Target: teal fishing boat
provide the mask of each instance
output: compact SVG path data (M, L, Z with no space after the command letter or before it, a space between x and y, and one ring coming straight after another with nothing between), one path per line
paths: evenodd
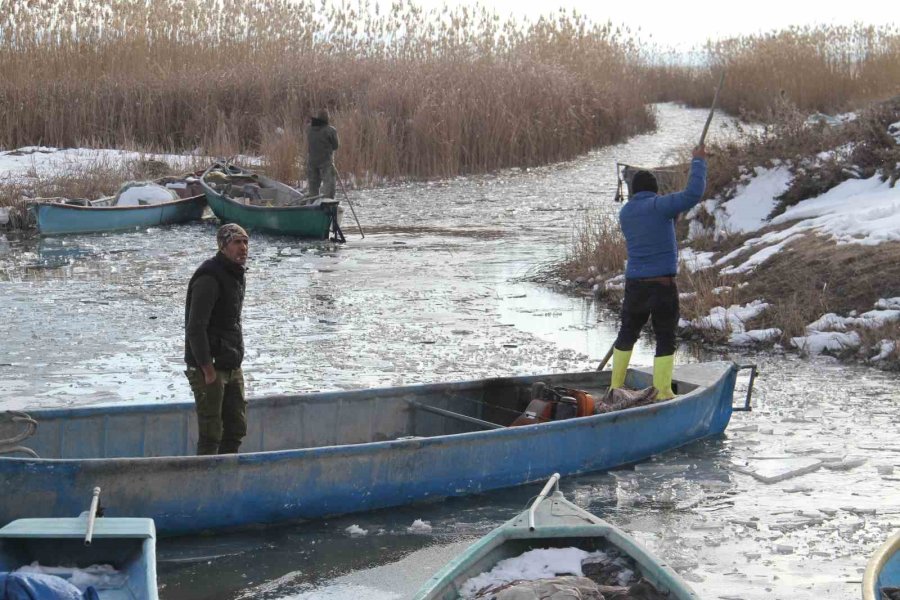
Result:
M520 556L535 549L558 548L573 548L592 553L608 553L632 560L636 569L635 578L646 591L648 583L658 593L657 597L675 600L699 600L698 596L682 578L667 564L653 555L620 529L566 500L558 487L559 474L554 474L530 507L473 544L425 583L413 600L454 600L471 596L464 591L471 591L473 579L490 571L502 561ZM493 597L489 594L483 598Z
M900 600L900 530L887 540L873 555L868 562L863 578L862 589L863 600Z
M338 201L320 197L308 198L302 192L267 176L230 164L216 163L203 173L201 182L209 206L218 219L227 223L236 223L247 229L297 237L317 239L327 239L332 232L337 241L345 241L340 226L343 209Z
M90 510L75 518L30 518L13 521L0 530L0 600L11 598L70 598L74 596L104 600L158 600L156 565L156 534L153 520L148 518L97 518L99 488L95 488Z
M97 233L144 229L151 227L183 223L200 219L206 206L206 199L197 176L184 178L167 178L143 185L132 185L123 189L116 195L91 201L82 199L50 199L38 200L31 204L30 209L34 215L39 235L54 235Z

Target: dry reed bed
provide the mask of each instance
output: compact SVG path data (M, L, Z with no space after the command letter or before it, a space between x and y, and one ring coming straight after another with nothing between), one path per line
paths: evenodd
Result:
M572 15L525 25L503 20L483 8L424 12L412 4L394 3L389 12L376 14L364 4L322 8L313 0L251 2L203 0L125 0L115 3L35 2L6 4L0 14L0 147L11 148L27 144L138 147L160 150L202 149L217 156L251 151L269 156L273 174L288 180L299 179L300 140L305 118L319 106L329 106L344 143L337 157L341 170L365 178L429 178L562 161L654 126L639 85L620 85L642 59L638 45L625 34Z
M862 103L881 100L900 93L900 28L886 20L886 25L878 27L864 25L791 27L787 29L708 43L705 49L707 67L687 67L671 60L659 60L649 70L646 79L651 88L649 92L656 100L679 100L694 106L709 106L720 72L726 70L726 83L720 97L720 106L732 114L745 114L758 119L771 120L771 111L779 99L786 99L807 113L815 111L830 113L852 109Z

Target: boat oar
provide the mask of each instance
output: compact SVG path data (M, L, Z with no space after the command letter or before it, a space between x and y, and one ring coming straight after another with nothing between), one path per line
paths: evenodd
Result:
M719 82L715 92L711 108L701 135L699 143L700 146L704 145L708 130L710 126L717 104L720 92L724 83L725 73L724 68L721 74Z
M362 240L365 236L363 230L358 219L356 215L355 210L350 200L348 195L342 178L335 165L335 173L341 186L342 190L358 226Z

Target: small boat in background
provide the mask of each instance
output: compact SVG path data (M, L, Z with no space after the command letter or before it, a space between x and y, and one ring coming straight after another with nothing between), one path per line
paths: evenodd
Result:
M539 577L528 577L528 560L539 572L542 566L555 562L571 576L566 578L565 585L589 585L603 579L598 588L605 596L617 594L621 597L662 598L673 600L698 600L698 596L678 574L662 561L652 555L623 531L565 499L558 487L559 474L554 474L530 507L473 544L425 583L413 600L456 600L460 598L491 598L500 590L529 579L542 579L546 576L553 577L554 573L538 573ZM568 549L569 561L555 560L545 552L530 559L526 553L542 549ZM520 557L522 561L518 566L509 563ZM574 577L587 578L591 581L575 581Z
M863 600L900 600L900 530L887 540L872 556L869 560L864 575L862 585L862 594Z
M32 518L13 521L0 530L0 599L4 600L11 589L26 589L40 597L79 597L77 593L84 593L84 598L98 598L102 600L158 600L156 565L156 534L153 520L146 518L97 518L99 488L95 488L90 510L75 518Z
M151 182L130 182L124 185L116 195L95 200L57 198L37 199L31 203L30 208L35 217L38 232L43 235L80 234L132 230L187 222L200 219L207 203L198 176L189 175L182 177L164 177Z
M345 241L340 225L343 210L339 201L320 197L306 197L302 192L267 176L228 163L216 163L203 173L201 181L210 208L221 221L236 223L247 229L283 235L326 240L331 232L337 241Z

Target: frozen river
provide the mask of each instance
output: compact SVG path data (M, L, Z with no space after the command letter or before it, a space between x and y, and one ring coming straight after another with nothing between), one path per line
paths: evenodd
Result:
M707 112L660 105L660 130L562 165L353 193L354 204L367 233L361 240L347 211L345 246L253 235L244 318L248 354L245 364L248 394L339 389L589 369L595 366L615 337L616 317L586 298L564 295L524 280L537 265L559 258L578 223L589 214L615 210L615 161L651 165L669 161L673 149L695 141ZM900 440L897 435L900 392L895 375L778 354L735 356L683 347L676 361L733 358L760 365L753 412L735 414L725 437L696 444L624 470L563 480L562 490L579 505L620 526L668 562L706 599L856 599L867 557L900 521ZM183 305L186 284L195 267L215 250L213 222L140 233L36 240L0 239L0 409L191 399L182 373ZM466 498L226 536L162 540L159 551L161 594L167 600L251 598L404 599L467 543L518 512L538 489L531 486ZM809 473L769 484L754 476L806 466ZM651 364L653 347L646 338L635 348L635 364ZM353 524L368 533L354 536L346 531ZM410 528L418 518L431 526Z

